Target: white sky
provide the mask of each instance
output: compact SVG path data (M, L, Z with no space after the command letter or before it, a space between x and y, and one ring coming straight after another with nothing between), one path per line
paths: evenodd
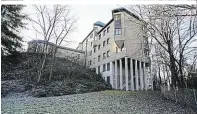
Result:
M71 5L71 13L75 15L78 19L76 26L76 30L70 35L69 40L73 40L71 41L73 42L68 45L61 45L64 46L72 48L76 48L78 45L78 43L82 41L89 33L93 28L93 23L97 21L100 21L106 23L112 18L112 15L111 10L115 9L113 8L122 7L119 5L115 5L111 4L113 5ZM26 50L27 46L27 42L32 40L36 38L36 34L30 22L28 22L27 29L22 31L22 34L24 38L24 47ZM30 17L36 18L34 14L33 16L34 12L33 8L31 5L27 5L23 10L25 13L30 15ZM39 39L38 36L37 39ZM41 37L40 39L42 39Z

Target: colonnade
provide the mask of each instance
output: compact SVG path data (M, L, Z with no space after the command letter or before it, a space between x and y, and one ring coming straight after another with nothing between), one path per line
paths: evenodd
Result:
M130 58L125 57L114 61L113 64L115 66L111 68L115 68L111 71L114 71L113 74L114 79L113 84L113 88L123 90L142 90L147 90L148 86L147 75L146 63L141 61L140 61Z

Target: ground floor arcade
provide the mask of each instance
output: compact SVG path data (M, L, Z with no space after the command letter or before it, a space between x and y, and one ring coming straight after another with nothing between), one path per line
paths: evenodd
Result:
M105 80L111 84L114 89L127 90L148 90L151 86L152 79L150 76L150 64L146 62L141 61L126 57L124 57L110 62L97 67L96 66L96 71L97 73L101 73Z

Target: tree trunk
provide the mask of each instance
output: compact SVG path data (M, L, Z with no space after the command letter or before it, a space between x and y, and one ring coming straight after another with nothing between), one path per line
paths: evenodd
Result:
M37 83L39 83L41 78L42 72L43 69L45 64L46 59L46 55L47 55L45 52L44 56L41 67L38 73L38 76Z
M53 68L55 61L55 57L57 56L55 56L57 51L57 47L55 47L55 50L53 54L52 55L52 61L50 69L50 73L49 80L50 82L53 74Z

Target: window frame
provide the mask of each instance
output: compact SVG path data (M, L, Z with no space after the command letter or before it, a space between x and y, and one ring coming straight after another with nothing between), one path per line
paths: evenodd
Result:
M99 34L99 41L101 38L101 34Z
M98 63L100 60L101 56L99 54L98 57Z
M107 39L107 44L111 43L109 42L110 38Z
M105 45L106 41L103 41L103 47L105 47Z
M110 71L110 63L107 63L107 71Z
M107 58L110 57L110 50L108 50L107 53Z
M107 33L109 33L110 26L108 27L107 28Z
M115 28L115 35L121 35L122 33L122 29L120 28Z
M103 64L103 72L107 71L106 70L106 64Z
M106 59L106 53L104 51L103 55L103 59Z

